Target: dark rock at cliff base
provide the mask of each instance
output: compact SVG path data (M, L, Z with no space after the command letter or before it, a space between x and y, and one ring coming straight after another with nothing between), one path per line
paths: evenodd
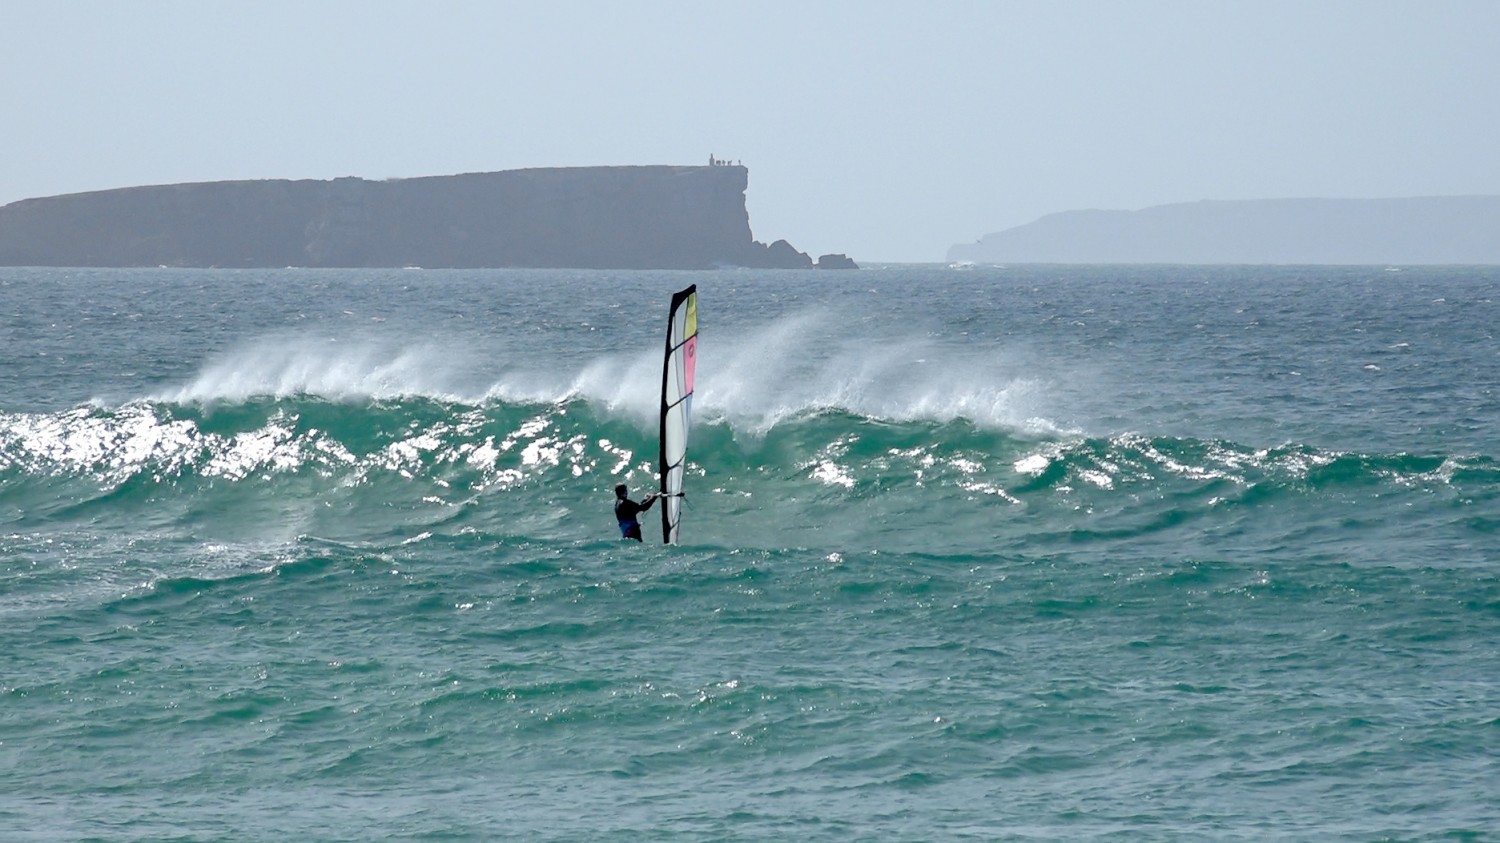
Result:
M841 253L834 253L820 256L817 260L815 265L817 269L859 269L858 265L846 255Z
M798 251L785 239L774 241L768 246L756 245L760 250L754 262L741 265L751 267L803 269L813 267L812 259L805 253Z
M782 240L768 246L753 240L745 204L748 170L741 166L642 166L538 169L377 181L360 179L235 181L139 187L25 200L0 207L0 265L246 267L549 267L645 269L701 269L727 265L757 268L811 267L811 259Z
M1029 224L987 235L976 243L951 247L948 260L988 262L1274 264L1500 264L1500 195L1376 199L1292 199L1196 202L1158 206L1136 211L1073 211L1050 215Z

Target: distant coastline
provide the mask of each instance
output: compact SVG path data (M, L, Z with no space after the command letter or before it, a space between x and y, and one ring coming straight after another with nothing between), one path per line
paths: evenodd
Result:
M842 255L825 255L816 262L783 239L767 244L753 240L745 203L748 169L713 159L708 166L657 166L549 168L375 181L362 179L229 181L134 187L24 200L0 207L0 265L226 267L500 267L637 269L784 268L846 268L854 264Z
M1029 224L983 236L978 242L951 246L947 256L950 261L1040 263L1309 264L1500 264L1500 195L1379 199L1285 199L1178 203L1131 211L1081 210L1049 215Z

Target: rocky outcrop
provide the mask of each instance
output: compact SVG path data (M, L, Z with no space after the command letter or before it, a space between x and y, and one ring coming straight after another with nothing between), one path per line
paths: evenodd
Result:
M235 181L139 187L24 200L0 208L0 265L255 267L550 267L648 269L698 269L725 266L793 268L812 267L812 260L782 239L768 246L753 240L744 198L749 171L738 165L536 169L381 181L359 179Z
M991 262L1261 264L1500 264L1500 196L1470 196L1390 199L1299 199L1197 202L1158 206L1136 211L1074 211L1050 215L1023 226L987 235L977 243L952 246L948 260Z
M753 253L746 262L736 265L751 268L779 268L802 269L813 267L812 260L807 254L797 250L783 238L768 245L758 243L754 244Z
M815 266L818 269L859 269L858 265L846 255L841 253L835 253L822 255L817 259Z

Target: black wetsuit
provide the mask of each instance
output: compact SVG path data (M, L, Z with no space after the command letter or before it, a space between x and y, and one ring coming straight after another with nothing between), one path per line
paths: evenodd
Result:
M626 498L619 498L615 505L615 513L623 538L629 538L639 541L643 541L640 525L637 519L637 514L650 509L656 498L648 496L643 504L638 504Z

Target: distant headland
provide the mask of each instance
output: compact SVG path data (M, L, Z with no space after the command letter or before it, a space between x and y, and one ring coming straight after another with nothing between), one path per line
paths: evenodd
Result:
M955 245L948 252L948 260L982 262L1244 264L1500 264L1500 195L1378 199L1294 199L1196 202L1156 206L1137 211L1073 211L1049 215L1029 224L987 235L976 243Z
M0 265L159 267L501 267L642 269L779 268L848 268L854 264L842 255L825 255L816 262L781 239L768 245L752 239L745 199L749 170L711 157L708 165L548 168L374 181L362 179L229 181L134 187L24 200L0 207Z

